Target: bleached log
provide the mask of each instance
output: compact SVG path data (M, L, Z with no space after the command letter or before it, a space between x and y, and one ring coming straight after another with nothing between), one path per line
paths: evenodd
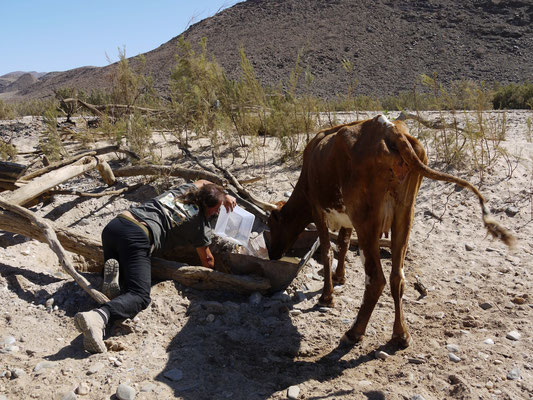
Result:
M70 165L66 166L58 170L55 170L43 175L24 186L11 192L3 193L0 195L4 200L17 205L24 205L50 189L72 178L80 175L95 168L97 165L97 159L94 157L85 157Z

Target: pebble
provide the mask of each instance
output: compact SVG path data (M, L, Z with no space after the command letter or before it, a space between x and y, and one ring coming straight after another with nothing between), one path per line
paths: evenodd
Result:
M206 317L206 321L209 323L210 323L214 322L215 318L214 314L210 314Z
M295 400L297 399L299 395L300 389L297 385L292 385L294 386L290 386L287 391L287 395L288 399Z
M291 196L292 192L286 191L288 192L284 192L284 196L288 198Z
M88 394L90 390L88 384L81 382L76 389L76 393L80 395L80 396L84 396Z
M54 298L48 298L50 299L46 300L45 304L46 308L52 308L54 304Z
M91 375L95 374L101 370L103 367L104 369L104 364L100 362L98 362L90 366L87 372L87 375Z
M14 379L19 378L25 375L26 375L26 373L23 369L19 368L14 368L10 370L12 371L11 372L12 376Z
M450 353L448 354L450 361L451 361L456 363L461 361L461 358L460 358L456 355L452 353Z
M135 389L125 384L120 384L117 389L116 394L117 398L120 400L131 400L135 399L136 393Z
M465 247L466 251L471 251L475 250L475 246L471 245L473 244L467 243L466 242Z
M173 381L178 381L182 379L183 377L183 372L179 369L172 369L167 371L162 375L167 378Z
M423 359L419 358L408 358L408 362L412 364L423 364L427 362Z
M383 351L376 351L375 353L375 357L382 360L386 360L389 356L389 354Z
M51 368L55 366L55 363L48 361L42 361L37 364L34 369L34 372L39 373L37 374L44 372L44 370Z
M142 392L152 392L156 387L157 386L153 383L150 382L143 385L140 390Z
M490 390L491 389L494 387L494 383L492 381L488 381L485 385L486 388Z
M507 379L510 380L516 380L520 378L520 369L518 368L513 368L507 375Z
M516 215L519 211L519 209L515 207L512 206L508 206L510 207L506 208L505 213L510 217L512 217Z
M11 378L12 374L13 373L9 370L5 370L2 374L1 376L6 378L9 379Z
M493 345L494 343L494 342L491 338L487 338L483 343L489 345Z
M424 400L426 399L422 396L418 394L412 396L408 399L411 400Z
M12 336L8 336L3 339L3 344L4 346L8 346L13 344L16 343L16 339Z
M289 311L289 314L292 316L297 316L303 314L302 310L297 309L293 309Z
M255 292L251 294L249 298L249 304L254 305L258 305L261 303L262 299L263 296L259 292Z
M284 302L290 302L291 300L291 296L286 293L288 292L284 291L282 292L278 292L271 296L271 299L274 300Z
M2 349L0 349L0 352L5 353L15 353L19 352L20 349L19 346L13 345L9 345L7 346L6 346Z
M487 310L493 307L490 303L484 302L486 303L482 303L478 306L484 310Z
M61 398L61 400L75 400L77 399L77 395L72 391L65 393Z
M441 311L442 312L438 312L434 314L434 318L437 319L443 319L445 317L445 313Z
M453 344L447 344L446 347L447 351L451 353L455 353L459 351L459 347L457 345Z
M519 332L515 331L511 331L507 333L506 338L510 340L516 341L520 340L521 336L521 335Z

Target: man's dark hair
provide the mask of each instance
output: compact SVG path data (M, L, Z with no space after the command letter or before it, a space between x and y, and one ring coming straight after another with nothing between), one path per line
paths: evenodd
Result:
M221 186L214 184L205 184L199 189L195 188L188 191L182 198L183 202L186 204L194 204L198 205L203 212L209 208L216 206L220 202L224 201L225 194L224 190Z

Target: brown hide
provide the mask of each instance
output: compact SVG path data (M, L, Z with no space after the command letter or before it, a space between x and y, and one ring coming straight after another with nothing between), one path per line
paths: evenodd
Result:
M391 290L395 305L395 318L393 330L393 339L403 346L408 346L411 340L404 319L401 299L404 291L403 265L413 218L415 200L423 177L456 183L471 190L479 199L483 212L483 221L490 232L508 244L512 243L512 235L489 218L483 198L477 189L469 183L459 178L433 170L426 166L427 158L424 149L417 140L408 134L407 126L401 120L392 123L381 115L370 120L358 121L320 131L305 148L302 170L292 195L282 208L272 212L269 221L272 239L269 248L269 254L272 259L280 258L310 222L315 222L319 233L324 269L324 288L318 303L328 306L333 306L333 282L345 283L344 260L352 230L356 231L366 276L366 286L363 302L354 324L344 337L344 341L351 343L358 341L364 333L371 314L386 282L379 258L379 237L391 233L392 266L390 278ZM330 245L328 228L332 231L339 230L338 245L339 249L338 264L335 274L331 275Z

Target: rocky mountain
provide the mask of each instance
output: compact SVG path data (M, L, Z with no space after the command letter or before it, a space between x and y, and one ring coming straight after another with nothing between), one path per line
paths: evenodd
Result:
M354 74L358 81L357 93L371 95L386 95L412 89L420 74L437 74L443 84L468 79L479 81L510 83L531 80L533 75L533 2L529 0L410 0L401 2L392 0L248 0L225 10L190 27L183 35L192 43L198 43L202 37L206 37L208 50L232 77L238 76L240 69L239 49L243 47L261 81L266 84L274 84L287 79L300 53L301 66L309 69L315 78L312 90L318 96L331 97L344 92L350 78L341 65L342 60L350 60L355 68ZM23 97L48 97L55 87L76 87L86 89L105 87L109 81L107 77L111 66L101 68L85 67L59 73L47 74L34 84L18 92ZM145 54L148 69L155 79L156 88L162 92L167 91L170 71L175 64L177 36L159 47Z

